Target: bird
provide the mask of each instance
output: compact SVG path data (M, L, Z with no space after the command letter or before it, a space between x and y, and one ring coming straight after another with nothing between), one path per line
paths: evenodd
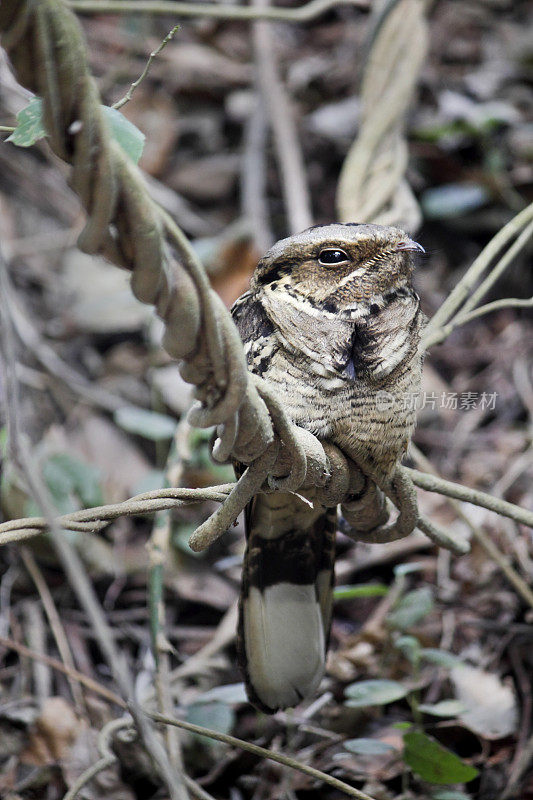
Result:
M425 250L400 228L370 224L334 223L314 226L275 243L258 263L248 289L232 306L231 312L243 343L248 369L263 379L279 398L291 422L313 433L319 440L332 442L365 473L368 490L390 479L407 449L415 423L415 408L405 398L419 392L422 366L419 343L426 320L412 282L416 254ZM246 544L239 607L237 654L249 701L266 714L292 707L314 694L324 674L332 614L337 509L323 506L309 492L258 492L245 509ZM385 393L388 403L375 401Z

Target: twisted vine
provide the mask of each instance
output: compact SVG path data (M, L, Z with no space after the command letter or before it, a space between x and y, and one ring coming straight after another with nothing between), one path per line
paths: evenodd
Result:
M405 177L408 155L404 132L406 112L426 53L428 35L425 14L426 0L388 0L385 4L376 4L374 14L375 22L361 88L361 121L358 135L346 157L340 176L337 193L337 204L340 220L345 221L370 222L387 225L396 225L413 232L420 226L420 210Z

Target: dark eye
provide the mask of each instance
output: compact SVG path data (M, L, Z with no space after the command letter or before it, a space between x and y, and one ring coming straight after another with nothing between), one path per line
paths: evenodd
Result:
M329 248L321 251L318 259L320 264L327 265L331 265L343 263L349 261L348 255L343 251L339 249L333 248Z

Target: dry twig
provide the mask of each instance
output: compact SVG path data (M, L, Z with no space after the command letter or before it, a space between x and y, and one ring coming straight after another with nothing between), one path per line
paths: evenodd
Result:
M284 755L226 734L221 733L171 717L164 716L159 714L146 712L151 719L168 725L172 725L197 734L202 735L249 752L262 758L266 758L303 773L339 790L344 794L357 800L374 800L369 795L327 774Z
M254 25L255 64L257 72L257 81L261 94L262 102L268 111L268 119L273 132L276 154L290 233L297 233L311 226L313 219L303 157L295 123L294 114L280 77L275 55L273 31L265 21L256 21ZM268 0L253 0L255 9L259 10L268 8Z
M38 653L22 644L14 641L4 636L0 636L0 646L16 652L20 655L43 663L47 665L51 668L64 674L71 680L77 681L91 691L109 701L124 709L127 707L126 702L118 695L77 670L66 666L61 662L44 654Z
M134 92L147 76L153 61L172 39L179 28L179 25L175 25L169 32L156 49L151 52L144 69L138 79L132 83L125 95L119 100L113 104L113 108L118 110L130 101Z
M183 17L198 17L231 20L241 20L245 21L264 20L298 23L308 22L337 7L350 6L366 9L369 4L368 0L313 0L298 8L257 8L238 5L182 2L178 0L70 0L69 5L78 13L125 13L144 13L152 15L169 15L173 14Z
M70 671L74 671L74 663L70 647L58 612L51 593L40 569L30 550L26 547L21 547L20 552L24 565L31 576L38 591L56 641L58 649L64 664ZM74 700L78 709L86 708L85 701L78 682L69 677L69 683Z

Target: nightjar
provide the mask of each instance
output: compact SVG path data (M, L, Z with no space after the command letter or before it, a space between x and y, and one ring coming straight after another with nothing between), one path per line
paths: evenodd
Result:
M419 390L421 373L420 336L425 320L412 284L413 254L424 249L399 228L350 223L317 226L277 242L260 261L252 277L250 289L236 301L231 312L243 341L249 369L264 379L279 397L291 421L337 446L363 470L368 479L387 480L406 451L415 422L414 405L403 400ZM323 676L331 619L337 510L313 501L312 492L303 498L293 493L259 493L245 510L247 544L243 571L238 639L239 660L251 702L267 713L292 706L314 692ZM376 402L386 392L388 403Z

